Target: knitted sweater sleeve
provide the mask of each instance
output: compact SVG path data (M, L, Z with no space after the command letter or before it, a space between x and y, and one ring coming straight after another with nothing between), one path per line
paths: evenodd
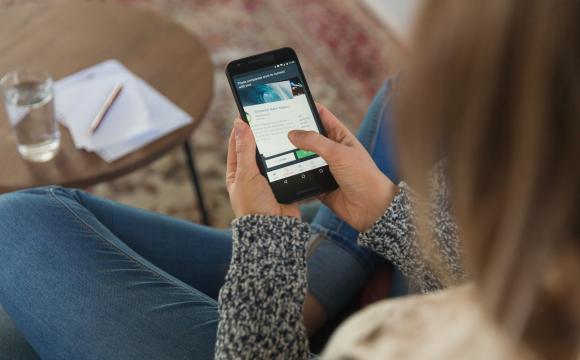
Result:
M306 246L309 236L309 226L295 218L251 215L239 218L233 222L233 252L230 267L219 295L219 320L215 359L309 359L307 335L302 321L302 310L306 289Z
M359 245L369 248L390 261L400 269L404 274L415 282L424 293L444 288L444 282L433 264L437 264L436 268L442 270L451 283L461 283L466 277L460 260L461 256L461 249L458 237L458 229L450 209L448 189L444 168L440 165L433 170L430 186L430 201L426 206L428 219L426 229L432 232L430 238L433 242L426 244L420 242L419 233L417 225L417 200L412 190L404 182L399 185L399 191L391 205L384 214L373 226L368 232L359 235L358 241Z

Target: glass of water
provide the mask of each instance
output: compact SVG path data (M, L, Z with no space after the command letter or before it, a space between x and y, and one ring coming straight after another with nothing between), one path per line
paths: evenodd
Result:
M41 71L22 71L18 70L6 74L0 81L0 88L4 96L6 111L17 140L19 152L24 159L35 162L44 162L53 159L57 154L60 144L60 134L55 115L53 96L53 82L50 75Z

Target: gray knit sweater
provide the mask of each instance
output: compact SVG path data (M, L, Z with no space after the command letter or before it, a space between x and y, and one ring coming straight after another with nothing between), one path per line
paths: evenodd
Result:
M295 218L251 215L238 218L233 223L233 254L229 270L219 296L219 309L220 315L216 347L216 359L309 359L308 341L302 318L302 309L307 287L306 264L306 248L310 235L309 225ZM417 231L414 220L414 193L402 182L399 191L388 209L369 231L359 236L359 244L372 249L399 267L403 273L414 280L425 293L441 288L441 283L425 258L417 242ZM463 279L463 271L460 265L456 226L450 214L447 199L447 188L441 171L435 171L432 196L430 207L430 217L434 231L435 245L440 252L443 262L457 280Z

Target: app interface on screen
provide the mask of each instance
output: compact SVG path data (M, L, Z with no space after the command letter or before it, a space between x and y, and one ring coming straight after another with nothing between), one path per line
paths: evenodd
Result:
M267 171L267 178L272 182L327 165L325 161L314 153L296 148L289 140L287 135L290 130L300 129L320 132L309 105L306 97L302 79L294 60L262 69L235 76L233 80L246 116L255 137L260 157Z

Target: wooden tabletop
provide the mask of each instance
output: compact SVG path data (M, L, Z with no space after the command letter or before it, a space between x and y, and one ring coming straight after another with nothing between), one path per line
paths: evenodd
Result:
M155 160L189 137L203 117L209 105L213 90L213 67L207 51L202 42L184 28L160 14L128 6L104 2L74 0L67 3L16 5L0 10L0 75L15 69L30 68L47 70L55 80L107 59L117 59L187 112L194 118L194 124L178 130L139 150L109 165L96 155L75 149L68 131L61 127L62 141L60 152L54 160L46 163L32 163L24 161L17 152L16 140L12 132L4 109L0 110L0 193L30 187L52 184L75 187L84 187L120 176Z

